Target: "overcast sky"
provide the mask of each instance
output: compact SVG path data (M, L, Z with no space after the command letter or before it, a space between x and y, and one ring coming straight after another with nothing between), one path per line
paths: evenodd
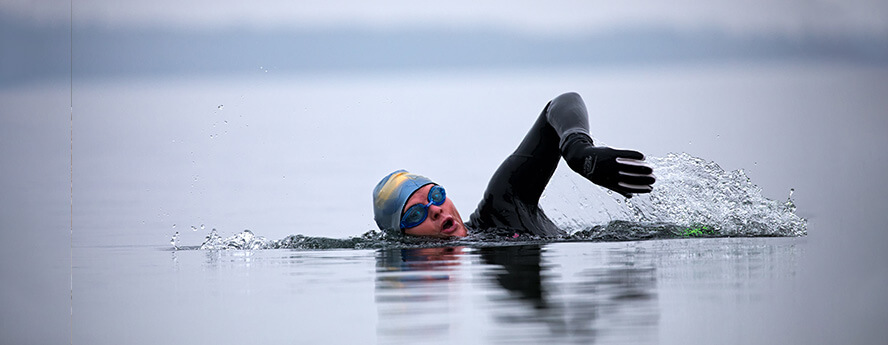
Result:
M272 0L250 1L212 0L137 0L133 1L101 0L74 1L66 0L2 0L0 7L4 12L43 23L65 21L71 17L71 5L76 22L115 26L181 26L211 29L221 26L238 26L264 28L351 26L375 28L414 26L507 28L544 33L586 33L625 27L658 25L681 29L715 29L739 33L771 32L794 33L846 33L888 35L888 1L856 0L785 0L707 1L685 0L661 1L613 1L581 0L521 1L498 0L494 1L459 0L441 1L361 1L357 0L315 1Z

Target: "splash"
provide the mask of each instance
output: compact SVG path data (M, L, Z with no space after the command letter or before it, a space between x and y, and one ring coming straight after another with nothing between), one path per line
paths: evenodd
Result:
M600 233L591 238L612 238L615 232L643 228L650 232L661 234L671 233L680 236L802 236L807 234L807 221L795 214L796 207L792 199L792 189L785 201L771 200L763 196L760 188L751 182L743 170L725 171L716 163L681 153L658 158L648 158L649 162L654 168L657 179L653 192L626 199L615 193L602 193L600 188L573 174L561 172L548 187L547 196L541 202L547 213L559 226L572 233ZM638 236L647 238L639 232Z
M807 234L807 221L795 214L796 207L792 199L794 190L790 190L788 198L784 202L771 200L763 196L760 188L751 182L743 170L725 171L716 163L693 157L685 153L650 159L658 176L655 192L628 200L626 204L631 211L632 221L643 222L670 223L688 227L706 226L718 234L726 236L802 236Z
M251 230L245 230L242 232L226 238L221 237L214 228L206 237L199 249L204 250L235 249L255 250L256 249L269 249L268 242L263 236L255 236Z
M568 233L558 238L544 238L497 229L473 233L465 238L448 240L408 237L399 234L372 230L361 235L344 239L291 235L279 240L269 240L246 230L224 239L213 228L199 248L203 250L238 249L247 250L284 248L305 250L342 248L365 249L396 247L410 248L452 245L490 246L571 241L623 241L693 237L740 237L803 236L807 234L807 221L795 214L796 207L792 199L793 189L785 202L771 200L763 196L760 188L751 182L743 170L725 171L716 163L681 153L648 159L658 177L653 193L626 199L614 193L607 192L565 169L553 178L541 203L549 216Z

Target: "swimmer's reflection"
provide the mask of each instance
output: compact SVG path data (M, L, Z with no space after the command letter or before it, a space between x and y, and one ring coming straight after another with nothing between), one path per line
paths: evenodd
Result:
M494 265L492 269L484 271L489 280L495 282L509 293L507 298L490 297L496 302L492 311L498 324L494 338L508 343L506 339L543 342L555 338L566 338L585 343L595 342L602 331L612 328L622 329L620 338L627 335L635 341L653 335L658 317L655 289L655 270L651 267L636 267L636 258L632 252L616 250L607 252L607 261L593 268L589 268L567 277L559 277L565 270L559 269L557 274L551 271L558 265L544 264L543 257L547 249L540 245L480 248L480 257L485 264ZM532 324L545 325L546 333L537 327L526 327Z
M461 281L460 270L455 269L460 263L464 247L443 247L438 248L386 249L378 250L377 257L376 301L379 313L378 335L392 340L421 339L431 336L436 337L449 333L452 325L458 321L458 312L454 308L462 296L455 294L451 289L461 284L450 284Z
M480 248L480 256L483 262L488 265L499 265L499 269L488 270L486 275L492 278L503 288L512 293L517 299L526 301L535 308L547 308L548 305L544 295L541 261L541 245L525 245L523 246L516 246L489 248Z
M409 339L445 334L465 321L465 313L489 313L495 324L483 326L484 333L492 333L497 341L541 341L555 337L572 338L586 343L596 341L601 330L608 327L619 327L636 331L626 333L636 338L651 330L657 321L654 268L636 268L634 253L617 251L607 251L607 262L584 270L565 278L556 276L551 265L543 264L544 246L538 245L504 246L468 250L462 247L380 250L377 254L377 303L380 315L379 336ZM467 276L472 270L458 265L468 266L478 256L483 264L482 282L491 282L505 291L506 295L492 291L487 283L480 284L481 291L477 291L479 279ZM532 324L542 325L546 327L525 327Z
M385 282L392 285L384 286L377 283L377 288L388 288L405 287L407 283L415 282L444 281L451 280L450 267L459 265L458 256L462 254L464 247L443 247L439 248L420 248L402 249L380 250L377 255L377 282Z

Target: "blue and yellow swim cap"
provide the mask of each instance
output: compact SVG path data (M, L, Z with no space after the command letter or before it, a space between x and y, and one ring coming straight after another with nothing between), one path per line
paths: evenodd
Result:
M373 190L374 218L378 226L382 230L400 230L401 213L407 201L414 192L419 189L428 184L433 184L434 182L423 176L410 173L405 170L398 170L391 173L382 179Z

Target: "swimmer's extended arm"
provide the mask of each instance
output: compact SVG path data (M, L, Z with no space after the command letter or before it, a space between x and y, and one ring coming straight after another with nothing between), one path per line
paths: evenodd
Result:
M539 206L541 195L557 167L559 160L564 158L570 167L592 182L628 197L633 193L648 193L655 178L651 175L652 169L642 162L644 157L641 153L594 146L590 137L588 115L582 98L577 93L565 93L549 102L518 147L499 167L491 178L481 202L470 218L470 224L477 228L502 228L528 231L541 236L556 236L562 232L547 218Z
M652 189L651 185L656 182L651 169L644 161L644 155L639 152L630 150L618 150L606 147L595 147L589 135L588 113L582 99L577 93L566 93L552 100L548 107L547 118L549 123L558 135L560 139L559 146L562 156L570 168L592 182L628 197L633 193L649 193Z

